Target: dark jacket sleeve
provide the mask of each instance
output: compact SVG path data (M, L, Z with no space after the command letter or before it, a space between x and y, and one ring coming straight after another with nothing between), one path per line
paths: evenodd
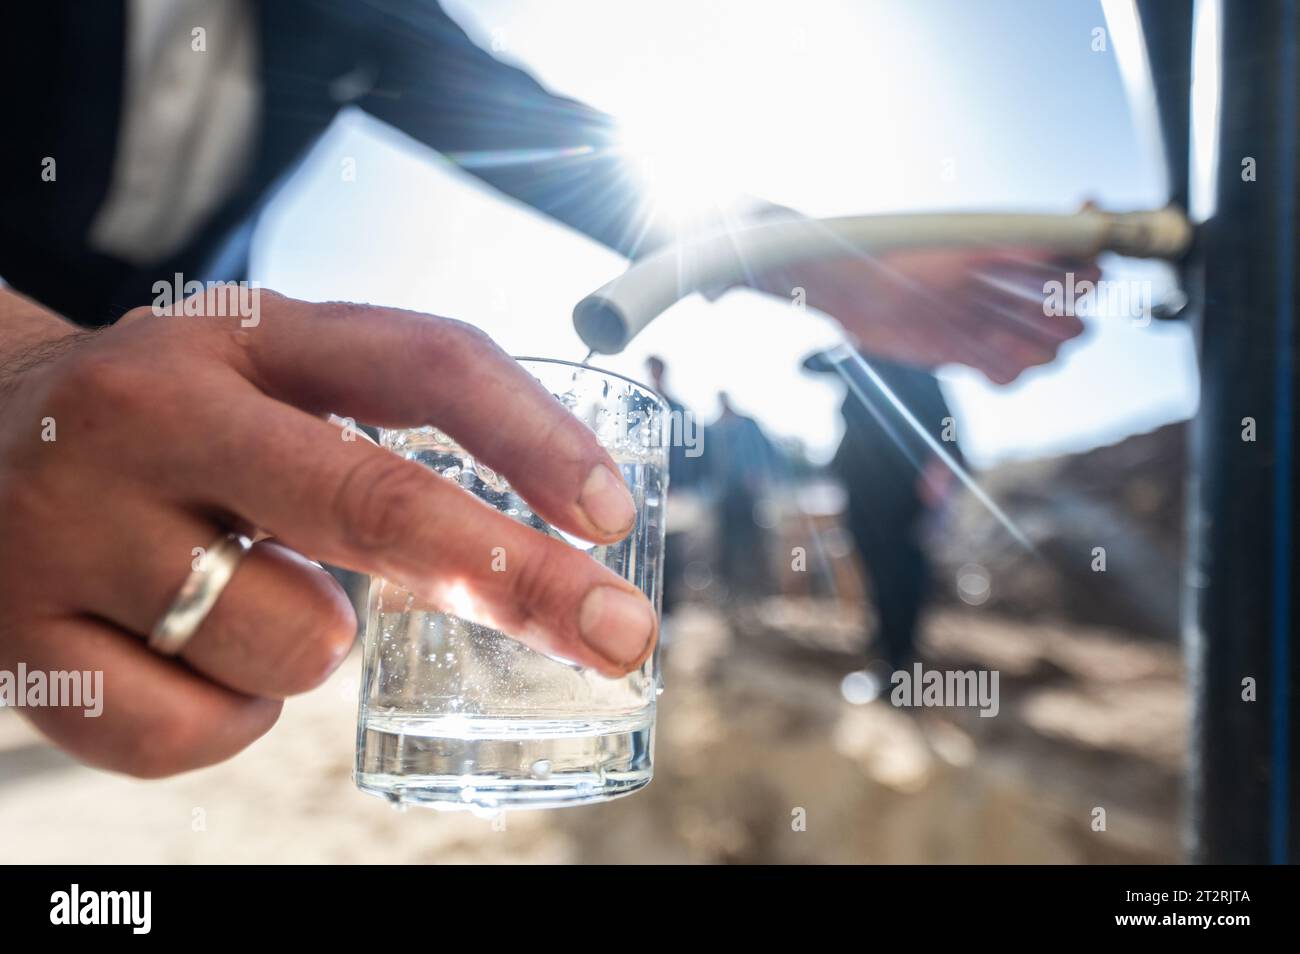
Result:
M552 94L525 71L500 61L474 43L434 0L374 0L364 6L365 23L375 45L378 73L376 84L358 104L369 112L437 150L484 182L632 258L667 241L667 233L641 215L643 203L627 162L617 151L617 125L606 115L579 102Z
M957 440L944 441L944 433L947 429L947 421L954 416L944 396L938 379L929 373L919 372L921 376L917 384L909 409L934 440L940 443L956 462L965 463ZM953 433L956 437L955 427Z

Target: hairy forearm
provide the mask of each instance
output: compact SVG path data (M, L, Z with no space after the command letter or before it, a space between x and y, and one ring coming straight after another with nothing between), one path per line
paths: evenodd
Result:
M40 346L79 333L77 327L37 302L8 287L0 286L0 360L5 360Z
M59 354L93 332L84 331L33 300L7 287L0 286L0 394L7 393L11 385L25 372Z

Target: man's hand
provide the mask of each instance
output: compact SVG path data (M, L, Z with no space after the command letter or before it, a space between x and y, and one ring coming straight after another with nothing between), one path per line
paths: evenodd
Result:
M619 472L590 431L484 335L459 321L353 304L308 304L261 290L259 323L245 328L239 317L158 316L139 308L102 333L77 333L56 319L9 350L0 348L0 670L103 670L105 699L99 719L65 707L23 710L57 743L92 764L151 778L221 761L245 747L275 723L283 697L318 685L352 646L357 621L340 587L308 558L387 577L435 606L447 607L450 589L470 591L476 620L496 625L536 648L615 675L631 671L649 655L658 631L652 607L636 588L577 549L518 524L430 470L364 441L349 441L325 418L330 412L386 427L437 425L514 486L554 526L598 543L621 539L632 527L636 511ZM271 535L254 546L179 659L162 658L144 642L191 571L196 552L232 526L255 527ZM509 552L508 572L492 571L495 546ZM0 339L12 327L0 308Z
M951 362L975 367L996 383L1009 383L1029 367L1053 361L1062 343L1080 334L1084 327L1077 317L1045 315L1043 284L1073 271L1076 281L1096 281L1100 273L1094 262L1060 262L1034 250L920 250L889 253L876 259L849 257L775 269L757 276L753 286L789 301L795 288L804 288L807 304L838 320L864 351L895 362L928 369Z

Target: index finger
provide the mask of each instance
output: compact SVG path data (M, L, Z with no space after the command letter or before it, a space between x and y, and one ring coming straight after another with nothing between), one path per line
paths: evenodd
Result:
M563 407L543 386L481 331L461 322L415 312L348 303L308 304L263 290L258 324L230 332L232 361L263 393L316 414L332 412L383 427L435 426L449 434L475 458L502 474L538 514L556 527L597 543L620 539L630 531L636 519L635 505L621 473L590 429Z

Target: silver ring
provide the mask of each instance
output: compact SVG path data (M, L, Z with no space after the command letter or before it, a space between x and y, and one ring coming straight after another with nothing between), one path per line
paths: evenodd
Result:
M244 556L252 546L251 538L231 531L216 539L198 560L198 565L185 580L172 603L152 631L148 640L148 647L161 655L170 656L176 655L196 632L214 605Z

